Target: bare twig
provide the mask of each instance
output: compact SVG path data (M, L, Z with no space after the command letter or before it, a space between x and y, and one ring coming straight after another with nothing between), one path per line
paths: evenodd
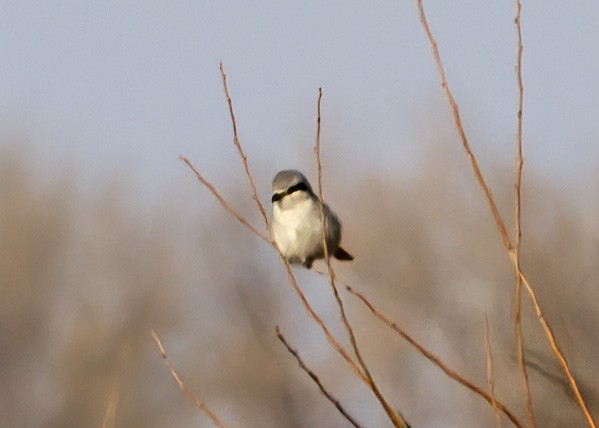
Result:
M530 426L535 427L536 423L527 369L525 364L523 331L522 327L521 306L521 289L522 283L518 275L518 271L520 271L520 247L522 234L521 227L521 191L523 168L523 110L524 90L522 74L522 56L523 52L521 22L521 13L522 5L520 0L516 0L516 10L514 22L516 27L517 39L517 49L516 72L518 87L517 135L517 164L515 184L515 236L512 251L513 251L514 267L516 274L514 322L517 346L517 354L518 362L522 378L525 397L526 411Z
M456 372L450 368L431 352L413 338L394 322L389 319L378 310L374 306L365 296L348 285L344 284L346 290L359 299L371 312L374 316L383 322L419 351L422 355L439 368L449 377L483 398L491 405L494 401L498 409L505 414L516 427L522 428L523 426L512 412L508 410L506 406L494 398L484 390L461 376Z
M289 281L309 315L317 324L320 327L332 348L336 350L352 370L357 377L371 387L372 381L356 363L346 350L332 334L326 325L313 309L307 299L300 287L285 257L276 243L255 227L226 201L215 187L207 180L201 174L186 157L180 155L180 158L194 173L201 184L207 188L216 198L224 209L228 212L254 234L263 240L270 243L276 251L286 270ZM226 87L226 80L223 76L223 80L231 113L231 119L233 123L234 135L236 135L236 125L234 116L232 113L232 102L229 96ZM250 169L246 167L246 173L250 182L254 182ZM238 139L235 138L236 146L238 146L240 153L244 152ZM242 159L246 159L244 153Z
M518 272L519 277L528 293L533 303L537 317L549 341L551 347L567 377L577 401L581 408L590 427L596 428L596 425L589 411L585 401L572 374L568 364L563 354L560 350L557 344L554 333L543 315L535 294L531 286L525 276L520 272Z
M131 353L131 348L128 342L125 342L120 348L118 354L116 363L110 377L110 387L108 401L102 424L102 428L111 428L115 426L116 413L120 397L121 387L124 379L122 378L124 370L130 359Z
M181 377L168 357L165 349L159 337L155 331L151 329L151 335L159 350L161 355L170 371L172 376L176 381L179 387L195 406L201 410L215 425L221 428L225 428L226 427L220 419L204 402L197 398L193 392L187 387Z
M261 232L227 202L220 194L213 184L206 180L201 174L186 157L180 155L179 159L183 161L195 174L200 183L206 187L216 198L224 209L253 233L263 240L270 243L271 239L263 232Z
M329 343L341 356L346 362L352 370L363 382L368 383L366 376L360 368L354 361L342 345L337 341L321 318L316 313L311 306L300 287L293 273L289 264L281 251L273 240L273 245L279 256L286 270L289 281L302 303L304 307L310 316L322 330Z
M452 92L448 84L443 64L439 52L437 43L433 35L424 11L423 0L417 0L420 19L426 33L429 42L432 48L434 57L441 80L442 87L446 95L451 108L456 128L462 142L464 148L470 160L476 179L483 190L501 236L501 238L506 249L511 249L511 244L507 229L497 207L491 191L482 174L477 161L470 147L469 142L462 124L459 109Z
M520 269L518 260L514 255L513 248L505 224L502 219L489 187L483 177L477 162L470 148L461 120L457 104L448 85L437 44L433 36L424 11L423 0L417 0L417 4L421 22L433 51L433 55L435 60L445 94L452 110L455 125L465 150L470 159L477 181L484 192L496 223L504 246L509 252L511 261L517 273L518 279L523 283L534 306L537 317L543 328L550 345L568 378L573 391L589 425L594 428L596 427L595 423L581 394L564 356L559 347L553 333L542 312L533 289Z
M516 275L516 281L514 297L514 324L516 337L518 366L521 374L523 384L526 407L527 416L530 426L535 427L536 423L533 406L529 380L525 362L524 343L521 314L521 291L522 281L518 275L519 267L519 262L518 259L515 263ZM518 251L513 253L515 258L517 257Z
M332 334L326 325L313 309L307 299L300 287L294 275L288 262L275 241L256 228L245 218L238 212L223 198L215 187L203 177L200 173L186 157L180 155L180 158L195 174L200 183L206 187L217 199L220 203L222 207L254 234L273 246L286 270L289 281L309 315L317 324L321 329L332 348L336 350L352 370L356 376L364 382L368 384L368 379L361 369L353 360L346 350ZM220 68L223 80L223 84L229 107L234 136L234 142L241 156L244 163L244 168L253 193L254 198L262 214L265 218L265 223L268 227L268 222L265 209L258 198L252 174L247 162L247 158L239 140L237 136L237 128L236 121L233 110L233 103L229 95L226 78L223 67L221 62Z
M347 332L354 352L360 366L366 378L367 384L381 404L394 426L403 428L408 427L402 416L391 407L379 389L362 356L353 329L350 324L346 314L343 302L339 294L335 281L335 274L330 259L326 237L326 219L324 211L324 205L322 179L322 165L320 155L321 115L321 103L323 92L320 87L317 103L317 125L316 140L314 149L317 167L318 187L318 196L320 200L320 204L322 231L322 235L325 260L329 276L331 287L339 309L342 322Z
M232 100L228 90L227 79L222 62L220 64L220 70L224 89L229 109L233 130L234 143L242 160L244 168L252 193L252 197L256 203L264 221L266 227L268 228L268 217L264 206L259 198L254 180L250 170L247 157L240 143L238 136L237 125L234 113Z
M524 90L522 72L522 61L523 49L521 23L521 13L522 5L520 0L516 0L516 12L515 21L517 36L517 54L516 71L519 95L518 100L517 125L517 169L515 189L516 200L515 211L515 225L516 231L514 239L514 246L519 249L522 232L521 234L521 188L523 168L523 110Z
M321 124L321 102L323 93L322 88L319 88L319 93L317 103L317 122L316 141L314 149L317 165L318 185L318 189L320 200L324 202L323 197L322 174L321 175L322 168L320 154L320 146ZM326 239L325 241L325 251L326 249Z
M276 326L276 333L278 338L284 345L288 351L290 353L294 356L302 370L304 370L317 385L322 393L337 409L350 423L353 427L360 428L360 426L351 415L347 412L336 398L330 393L326 389L318 377L303 361L296 350L292 348L280 330L278 326Z
M244 217L228 203L214 186L203 177L200 173L186 157L180 156L180 158L195 174L200 183L210 191L226 211L235 218L249 230L263 240L271 244L277 253L286 270L290 284L298 296L309 315L319 326L325 335L329 343L341 356L347 363L356 375L363 381L367 383L367 379L362 371L356 364L341 344L336 340L320 317L316 313L311 306L300 287L285 257L274 241L257 229Z
M263 240L271 244L277 253L286 270L289 281L309 315L319 326L325 335L330 345L337 351L350 367L352 370L362 381L367 382L367 378L360 368L356 364L342 345L336 340L320 317L314 311L300 287L285 257L276 243L264 233L260 231L255 227L226 201L215 187L207 180L201 174L186 157L180 155L180 159L193 171L200 183L206 187L216 198L224 209L228 212L254 234ZM223 84L229 107L234 136L234 142L242 158L244 164L244 168L253 193L254 198L262 214L266 219L264 224L268 225L266 211L258 198L254 182L253 176L247 162L247 158L239 140L237 136L237 127L233 109L232 99L229 95L226 78L222 62L220 67L223 80Z
M495 382L493 362L492 352L490 340L488 316L485 312L485 350L487 358L486 359L486 366L487 382L489 389L489 394L492 400L491 404L496 416L496 424L497 428L502 428L501 415L497 406L494 390Z

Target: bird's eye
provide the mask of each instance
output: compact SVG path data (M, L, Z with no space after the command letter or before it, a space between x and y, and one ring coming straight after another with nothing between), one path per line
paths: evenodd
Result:
M285 193L276 193L274 194L273 194L271 199L272 203L274 203L278 201L283 198L284 194Z
M308 189L308 187L306 183L305 182L301 182L292 186L287 190L287 194L291 194L297 191L307 191Z

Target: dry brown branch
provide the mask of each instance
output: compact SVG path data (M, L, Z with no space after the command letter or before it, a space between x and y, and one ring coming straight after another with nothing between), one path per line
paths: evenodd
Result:
M263 240L270 243L271 239L263 232L260 231L246 219L225 200L214 186L201 175L201 174L186 157L180 155L179 159L181 159L195 174L200 183L206 187L216 198L224 209L253 233Z
M581 407L589 425L593 428L596 428L596 425L581 394L577 384L571 372L568 364L558 346L553 332L542 313L535 294L528 281L522 273L523 272L518 272L519 277L532 300L536 313L538 319L541 324L548 339L551 347L566 375L577 401Z
M514 297L514 323L517 348L517 356L518 364L522 379L525 399L527 416L530 426L535 427L536 425L536 419L534 415L534 411L532 402L532 398L527 370L525 362L524 343L521 314L521 290L522 282L518 274L518 261L516 261L516 283ZM516 252L515 252L513 257L517 257Z
M517 353L518 363L522 377L525 398L527 417L531 426L535 427L536 423L527 369L525 363L523 334L521 312L521 287L522 283L518 275L520 259L521 227L521 191L523 167L523 111L524 89L522 75L522 57L523 51L521 25L521 13L522 5L520 0L516 0L516 10L514 22L515 22L517 38L517 49L516 72L518 87L517 137L517 163L515 185L515 234L513 246L513 251L515 264L514 268L516 272L514 324L517 344Z
M345 360L359 378L366 382L368 382L364 374L340 343L336 340L320 317L316 313L311 306L300 287L285 257L274 241L269 238L262 232L257 229L225 200L214 186L201 175L201 174L186 157L180 156L180 158L195 174L200 183L206 187L215 197L219 202L223 208L254 234L263 240L269 243L273 246L285 268L288 276L289 281L309 315L319 326L324 333L328 341L331 345Z
M227 79L222 62L220 64L220 70L224 89L229 109L233 130L234 143L242 160L244 168L252 193L252 197L256 203L264 221L266 227L268 228L268 217L264 206L259 198L254 180L250 170L247 157L240 143L238 136L237 125L234 113L233 105L228 88Z
M476 179L483 190L501 236L501 238L506 249L510 249L511 245L509 235L506 227L497 207L491 191L482 174L477 161L472 151L462 124L458 106L451 90L448 84L443 64L439 52L437 43L434 38L426 17L423 5L423 0L417 0L419 15L429 42L432 48L434 57L441 80L442 87L446 95L452 111L455 125L465 150L470 160Z
M320 146L321 124L321 102L323 93L322 88L319 88L319 93L317 103L317 123L316 140L314 150L317 164L318 188L318 192L320 200L324 202L323 196L322 175L322 168L320 154ZM327 248L325 239L325 253ZM323 210L321 210L323 217L324 218Z
M214 186L203 177L200 173L186 157L180 156L180 158L195 174L200 183L207 188L215 197L219 202L223 208L254 234L270 244L274 247L286 270L289 281L309 315L319 326L325 335L329 343L342 357L347 363L355 374L363 381L367 383L367 378L341 344L336 340L320 317L315 312L308 301L296 280L287 261L275 242L257 229L225 200Z
M464 378L445 364L436 356L419 343L394 322L389 319L378 310L374 306L365 296L348 285L344 284L346 290L359 299L371 312L374 316L383 322L419 351L427 359L442 370L447 375L451 378L486 400L490 405L494 401L498 409L505 414L516 427L522 428L523 426L512 412L508 410L506 406L500 402L496 400L488 393L481 388Z
M517 36L517 54L516 71L519 95L518 100L517 125L517 169L515 191L516 198L515 213L515 227L516 231L514 239L514 246L519 249L521 237L521 188L523 168L523 110L524 90L522 74L522 61L523 49L521 23L521 13L522 5L520 0L516 0L516 12L515 21Z
M596 426L563 354L560 349L553 333L542 312L533 289L520 269L518 259L515 255L504 223L501 217L489 187L483 177L477 162L470 148L461 120L457 104L448 85L444 69L437 45L427 20L423 5L423 0L417 0L417 4L421 22L433 51L433 55L435 60L445 94L452 110L455 125L465 150L471 162L477 181L485 194L501 237L504 246L510 254L510 258L518 277L518 281L522 281L533 303L537 317L543 328L551 348L559 361L569 381L573 391L589 425L594 428Z
M155 331L151 329L151 335L159 350L161 355L170 371L172 376L176 381L179 387L195 406L201 410L215 425L221 428L227 428L219 418L204 402L197 398L193 392L187 387L179 374L169 359L162 343L159 337Z
M324 204L322 180L322 166L320 154L321 116L321 103L323 92L320 87L317 103L317 123L316 140L314 149L317 167L318 189L318 196L321 202L320 206L324 254L326 264L331 287L339 309L342 322L347 332L352 348L364 375L366 376L367 384L381 404L389 418L396 427L405 428L407 425L402 416L397 413L389 404L379 389L362 356L353 329L350 324L345 311L344 304L339 294L335 281L335 276L333 268L331 264L326 237L326 220L324 212Z
M493 361L491 345L490 341L489 326L488 317L485 312L485 342L486 364L487 383L489 388L489 394L492 400L491 404L495 414L496 418L496 424L497 428L502 428L501 415L497 406L494 390L495 383Z
M360 426L351 415L347 412L336 398L330 393L326 389L318 377L303 361L296 350L292 348L280 330L278 326L276 326L276 333L278 338L284 345L288 351L290 353L294 356L302 370L304 370L317 385L321 392L354 427L360 428Z
M204 178L201 174L186 157L180 155L180 159L193 171L200 183L206 187L216 198L224 209L228 212L254 234L263 240L271 244L276 251L287 272L289 281L309 315L319 326L325 335L329 343L341 356L360 379L367 383L366 376L353 360L342 345L336 340L320 317L315 312L308 301L296 280L287 261L275 242L264 233L260 231L255 227L226 201L212 184ZM261 212L266 215L265 210L260 201L257 195L252 174L247 163L247 159L237 135L237 127L235 117L233 111L233 105L228 90L226 82L226 76L221 62L221 71L223 78L223 83L230 111L234 135L234 142L244 162L245 171L252 188L253 194Z
M325 335L329 343L341 356L346 362L352 370L360 379L366 383L368 383L366 376L344 348L335 338L330 332L327 326L312 308L300 287L292 271L290 266L285 257L274 241L273 245L279 256L286 270L289 281L300 299L304 307L310 316L319 326Z
M111 428L115 426L116 413L120 397L121 387L124 379L122 378L124 370L130 359L131 353L131 346L126 342L121 346L117 356L117 360L111 375L110 386L107 406L103 417L102 428Z
M208 188L219 201L224 208L256 235L268 242L274 247L286 269L290 283L298 295L309 315L320 327L323 331L329 343L346 361L358 377L365 381L365 375L355 363L344 348L334 337L330 332L320 317L315 313L301 289L295 278L287 261L276 243L254 227L242 216L227 203L212 184L207 181L191 163L186 157L180 157L193 171L201 183ZM229 93L226 76L222 62L220 62L220 69L223 82L223 86L228 104L233 129L234 139L234 143L243 161L244 169L252 191L253 198L256 202L265 222L266 227L268 227L268 218L265 209L258 196L254 180L244 151L238 137L237 127L232 100Z
M373 382L371 376L365 374L362 368L355 363L353 359L339 342L331 333L326 325L313 309L298 284L289 264L275 242L255 227L226 201L214 186L207 180L201 174L186 157L180 155L180 158L194 173L201 184L207 188L217 199L223 208L228 212L248 229L263 240L270 243L276 251L286 270L290 284L298 296L309 315L320 327L332 348L335 349L351 368L355 375L368 385L376 393L378 398L380 394L377 387L372 388ZM246 167L246 173L251 183L254 182L250 169ZM236 135L236 126L234 115L231 113L231 119L233 123L234 133ZM240 153L244 153L239 140L235 138L236 144L240 149ZM229 96L226 96L232 113L232 102ZM385 403L390 412L397 413ZM227 95L226 84L226 79L224 79L225 88Z

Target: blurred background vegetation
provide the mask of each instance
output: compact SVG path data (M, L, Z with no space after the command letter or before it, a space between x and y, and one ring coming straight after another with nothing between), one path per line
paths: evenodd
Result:
M210 422L181 394L148 334L152 328L160 334L170 356L191 389L233 427L342 427L348 424L322 396L274 336L275 325L280 325L286 336L344 406L363 426L385 426L386 418L378 403L330 348L300 306L273 251L229 218L182 164L171 163L172 168L183 172L172 188L141 194L128 180L127 171L118 171L98 185L84 188L76 184L85 173L75 164L44 169L33 144L4 136L0 158L0 408L1 427L166 426L211 426ZM351 174L324 159L326 198L344 221L344 245L357 257L353 264L337 264L339 277L367 295L373 303L464 376L485 388L484 315L489 314L497 397L524 419L524 401L516 359L513 320L514 275L479 189L454 138L436 136L411 172L400 178L376 171ZM525 170L522 262L593 413L599 415L599 342L597 338L599 287L599 247L596 211L598 200L581 200L572 187ZM443 374L375 319L351 295L343 294L364 355L388 400L416 427L451 426L471 427L490 426L495 422L491 407ZM534 404L539 426L584 426L583 418L549 349L528 300L524 297L524 329ZM315 308L342 339L337 309L325 279L300 269L297 277ZM483 162L503 214L509 219L513 210L512 180L514 165L489 157ZM257 220L243 179L221 189L237 207ZM308 154L302 166L312 179L314 167ZM268 196L269 181L259 180L260 194ZM261 177L276 173L258 165ZM597 178L590 185L599 191Z
M298 301L274 252L229 217L177 157L185 154L244 215L260 225L231 136L228 107L223 97L218 61L225 63L240 130L262 200L269 201L270 181L278 170L297 167L315 180L313 152L317 87L324 87L322 137L325 197L344 222L344 245L357 259L351 264L335 263L339 275L455 370L482 387L486 386L484 318L489 317L498 398L525 421L524 400L516 358L513 319L514 273L456 133L414 2L232 2L2 2L0 17L0 249L0 427L208 427L213 425L180 392L149 335L154 328L190 389L207 402L230 427L344 427L348 425L275 338L276 324L349 412L365 427L389 426L381 406L331 350ZM599 420L599 337L599 171L599 101L599 1L525 2L522 16L525 96L522 264L595 418ZM513 226L517 87L514 69L517 49L513 2L425 2L472 147L509 226ZM494 413L487 403L455 383L369 314L360 302L342 292L363 353L386 398L417 428L494 426ZM525 295L523 299L526 352L538 427L586 427ZM294 270L311 303L340 339L346 339L328 283L314 272Z

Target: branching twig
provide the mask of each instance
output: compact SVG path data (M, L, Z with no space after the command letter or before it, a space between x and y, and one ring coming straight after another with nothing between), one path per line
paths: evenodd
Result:
M533 303L537 317L549 341L551 347L559 362L563 369L578 403L582 409L588 424L591 428L596 428L596 425L581 394L577 384L571 372L568 364L558 346L553 332L542 313L534 292L526 277L520 272L518 272L518 276L528 293Z
M521 291L522 281L518 275L519 265L519 261L515 260L516 277L516 281L514 297L514 323L516 338L518 366L522 377L527 417L531 426L536 428L536 420L533 409L532 398L527 370L525 362L524 347L524 342L522 326L521 307ZM517 256L518 250L513 253L515 259Z
M360 368L356 364L341 344L336 340L320 317L314 311L300 287L285 257L274 241L264 233L260 231L254 226L225 200L214 186L207 180L201 174L186 157L180 155L180 159L193 171L200 183L210 191L220 203L222 207L254 234L263 240L271 244L277 253L286 270L289 281L309 315L319 326L325 335L330 345L337 351L350 367L355 374L363 381L367 383L367 378ZM237 137L237 127L233 110L232 101L228 94L225 75L221 63L221 71L223 75L223 82L231 114L231 119L233 128L235 144L244 161L245 171L254 193L255 199L261 211L265 216L265 211L255 192L254 180L242 147Z
M306 310L310 316L322 330L330 345L337 351L350 367L356 376L366 383L368 383L366 376L357 364L353 360L345 349L335 338L330 332L326 325L313 309L302 291L292 271L290 266L285 257L274 241L273 240L273 245L279 256L286 270L290 284L291 284Z
M227 83L227 79L222 62L220 64L220 70L223 83L223 86L229 109L233 130L234 143L241 157L246 175L252 192L252 196L255 201L262 216L266 227L268 228L268 217L264 206L259 198L254 180L250 170L247 157L239 141L236 121L231 97L230 96Z
M196 407L200 409L215 425L221 428L227 428L220 419L204 402L197 398L193 392L187 387L179 374L169 359L160 339L153 329L151 331L151 335L159 350L161 355L170 371L172 376L176 381L179 387Z
M594 428L596 426L563 354L560 350L554 335L542 312L533 289L520 269L518 260L514 255L513 248L505 224L502 219L489 187L483 177L477 162L470 148L461 120L457 104L448 85L437 44L433 36L424 11L423 0L417 0L417 4L421 22L433 51L433 55L437 66L443 88L451 108L455 125L465 150L470 159L477 181L483 190L499 231L504 246L508 251L518 277L518 281L522 281L534 306L537 317L543 328L550 345L569 381L572 389L589 425Z
M324 211L324 205L322 179L322 167L320 155L321 113L322 88L319 88L319 94L317 104L317 124L316 141L314 149L317 167L318 187L318 196L320 200L320 204L322 231L322 235L325 260L329 276L331 287L339 309L342 322L348 334L354 352L362 371L365 375L368 385L381 404L390 419L396 427L404 428L408 426L403 419L389 404L382 394L370 372L361 354L353 329L350 324L346 314L343 302L339 294L335 281L335 274L330 259L326 237L326 219Z
M111 428L115 426L115 419L123 381L123 373L130 359L131 353L131 348L128 342L125 342L121 347L118 353L117 360L111 375L109 395L106 409L103 417L102 428Z
M487 316L485 312L485 350L487 358L486 359L486 366L487 382L489 389L489 394L492 400L491 404L496 416L496 424L497 428L501 428L502 426L500 413L497 404L494 391L495 380L492 353L489 331L489 324Z
M253 233L263 240L270 243L271 239L264 233L260 231L254 226L225 200L214 186L201 175L201 174L186 157L180 155L179 159L183 161L194 173L201 184L205 186L216 198L224 209Z
M482 174L477 161L472 151L464 129L462 125L459 109L452 92L448 84L443 64L441 59L436 40L434 38L424 11L423 0L417 0L419 15L429 42L432 48L434 57L440 77L442 86L451 108L456 128L462 142L464 148L470 160L476 179L483 190L501 236L501 238L506 249L510 249L511 245L507 229L497 207L491 191Z
M337 351L350 367L352 370L362 381L367 382L367 379L362 371L356 364L341 344L336 340L320 317L316 313L311 306L297 282L285 257L275 242L264 233L260 231L255 227L226 201L215 187L207 180L201 174L186 157L180 155L180 159L193 171L200 183L208 189L215 197L219 202L223 208L254 234L263 240L271 244L277 253L286 270L289 281L309 315L319 326L325 335L330 345ZM226 83L226 77L223 72L223 81L231 113L231 118L235 136L236 134L236 124L233 112L232 102L228 94ZM235 142L243 159L246 159L241 144L236 137ZM250 182L253 186L254 179L248 166L245 170ZM265 213L255 192L256 197L256 201L261 208L260 211ZM247 167L247 161L243 164Z
M521 306L521 289L522 283L517 273L520 271L520 248L522 232L521 231L521 190L523 167L523 111L524 89L522 75L522 56L523 52L521 22L521 12L522 6L520 0L516 0L516 12L514 22L515 22L517 37L517 49L516 72L518 87L517 138L517 164L515 184L515 234L513 248L513 258L515 263L514 268L516 273L514 322L517 346L517 357L523 383L525 398L527 417L531 426L535 427L536 423L527 369L525 364L523 331L522 327Z
M271 244L277 253L286 270L289 281L309 315L319 326L325 335L329 343L342 357L348 364L359 378L366 382L365 376L341 344L336 340L320 317L316 313L311 306L300 287L288 263L283 254L274 241L258 230L244 217L239 213L225 200L214 186L206 180L186 157L181 156L180 159L193 171L200 182L203 185L211 192L220 203L223 208L254 234L263 240Z
M481 388L461 376L456 372L450 368L437 357L425 348L394 322L389 319L378 310L374 306L365 296L348 285L344 284L346 290L359 299L371 312L374 316L383 322L419 351L422 355L439 368L452 379L456 381L483 398L491 405L494 401L498 409L505 414L516 427L522 428L523 426L512 412L508 410L506 406L500 402L494 399L491 395Z
M296 350L292 348L280 330L278 326L276 326L276 333L278 338L284 345L288 351L290 353L295 357L299 365L310 377L317 385L322 393L353 426L357 428L360 428L360 426L351 415L347 412L336 398L330 393L326 389L316 374L309 368L306 365L301 358Z

